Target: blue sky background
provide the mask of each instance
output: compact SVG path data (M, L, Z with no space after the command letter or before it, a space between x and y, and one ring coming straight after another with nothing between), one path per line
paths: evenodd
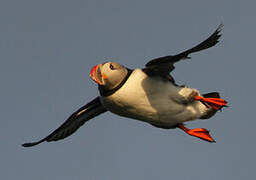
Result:
M255 175L255 128L256 124L255 115L255 42L256 22L255 1L216 1L150 0L131 0L127 1L113 0L104 1L94 0L22 0L0 0L0 68L1 96L0 107L1 111L0 140L1 153L0 158L0 178L5 180L24 179L35 179L39 180L58 179L122 180L141 179L153 180L158 179L196 180L235 179L253 179ZM178 84L185 84L198 89L203 93L219 90L223 98L229 100L230 106L209 120L186 123L192 128L203 127L210 130L217 143L213 144L201 141L178 130L162 130L141 122L106 113L88 122L73 135L66 139L55 143L45 143L32 148L24 148L20 146L24 142L36 140L47 135L61 124L74 111L98 95L96 84L89 79L89 71L93 65L106 61L116 61L130 68L143 67L148 60L157 57L176 53L191 47L204 39L214 31L220 23L224 24L223 35L220 42L216 47L193 55L191 60L177 63L173 74Z

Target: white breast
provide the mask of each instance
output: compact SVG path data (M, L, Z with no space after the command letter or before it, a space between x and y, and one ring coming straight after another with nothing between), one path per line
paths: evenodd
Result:
M193 107L195 104L190 107L180 102L184 101L184 96L188 95L193 89L188 88L184 88L175 86L170 82L163 81L159 78L153 78L149 77L140 69L135 69L129 78L123 86L113 94L109 96L100 98L105 108L114 113L119 115L157 124L176 125L177 123L191 120L196 119L201 116L202 112L198 113ZM202 106L203 110L206 108Z

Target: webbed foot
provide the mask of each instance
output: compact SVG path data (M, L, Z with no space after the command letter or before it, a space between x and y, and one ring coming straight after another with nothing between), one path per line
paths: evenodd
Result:
M225 99L217 98L207 98L200 96L194 96L194 99L199 101L203 103L206 106L210 108L211 107L216 110L219 110L223 108L223 107L227 107L227 101L223 100Z
M177 127L181 129L188 134L192 136L194 136L206 141L211 142L211 143L216 142L211 136L208 130L203 128L200 128L190 129L184 126L184 124L179 124Z

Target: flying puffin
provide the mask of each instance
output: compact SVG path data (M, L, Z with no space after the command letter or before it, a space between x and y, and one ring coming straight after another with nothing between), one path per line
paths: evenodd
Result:
M57 141L68 137L87 121L107 111L111 112L118 115L146 122L158 128L170 129L179 128L188 134L209 142L215 142L207 129L202 128L190 129L185 126L184 122L200 119L207 119L213 116L219 110L228 105L227 102L219 97L219 92L213 92L201 95L198 90L184 86L177 85L170 74L174 69L174 63L183 60L190 59L189 54L197 52L212 47L217 44L221 36L220 32L223 25L221 24L214 32L211 36L196 46L190 49L175 55L171 55L157 58L149 61L143 69L130 69L115 62L106 62L95 66L91 69L90 74L91 79L97 83L100 95L87 104L76 111L58 128L49 135L39 141L23 144L24 147L30 147L44 142Z

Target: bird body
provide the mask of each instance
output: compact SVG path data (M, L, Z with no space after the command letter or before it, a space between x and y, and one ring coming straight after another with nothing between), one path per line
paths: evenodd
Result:
M90 76L98 85L100 96L96 98L75 112L58 128L49 135L39 141L23 144L24 147L30 147L45 142L56 141L67 137L73 133L87 121L107 111L111 112L118 115L146 122L156 127L166 129L179 128L188 134L202 139L209 142L215 142L213 138L210 136L209 131L203 128L189 129L182 123L198 119L208 119L214 115L217 111L226 106L227 102L219 97L219 93L215 92L201 95L198 90L184 86L180 86L175 83L174 79L169 73L174 70L174 64L181 60L191 59L188 55L211 47L219 42L221 26L219 26L215 32L205 40L196 46L176 55L171 55L158 58L149 61L143 69L137 68L133 70L114 62L106 62L95 66L91 69Z
M147 122L152 124L161 125L168 127L173 127L179 123L192 120L199 118L207 112L208 108L199 101L195 101L188 105L189 95L194 92L198 92L197 90L186 87L176 86L172 82L164 80L160 77L150 77L140 69L135 69L130 76L124 85L113 94L105 97L101 97L101 102L105 108L113 113L123 116Z

